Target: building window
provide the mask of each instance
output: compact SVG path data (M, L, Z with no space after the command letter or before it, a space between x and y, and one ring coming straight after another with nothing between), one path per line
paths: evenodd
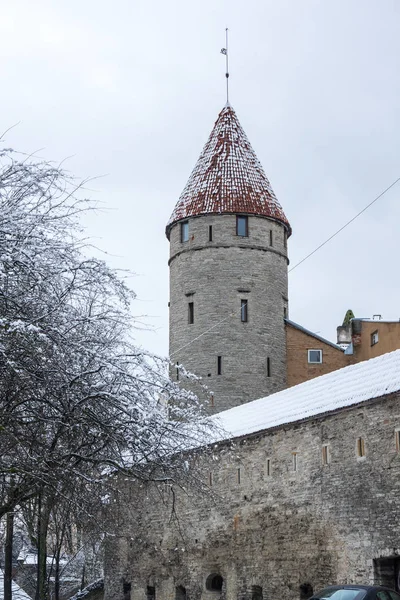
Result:
M262 588L261 586L253 585L251 589L251 600L263 600L263 593Z
M179 381L179 364L177 361L176 366L176 380Z
M400 453L400 430L395 429L395 442L396 452L399 453Z
M268 477L271 476L271 459L269 458L267 458L266 463L266 474Z
M217 359L217 374L220 375L222 374L222 356L218 356Z
M274 231L270 230L270 236L269 234L270 240L269 242L270 246L273 246L273 232Z
M209 225L209 241L212 242L213 240L212 225Z
M236 220L236 234L239 236L244 237L248 237L248 218L247 216L243 216L237 215Z
M243 322L247 322L248 320L248 300L246 299L241 299L241 321Z
M237 484L240 484L241 482L241 472L240 468L241 467L237 468L236 478Z
M214 394L210 394L210 406L213 407L214 407Z
M271 364L270 357L267 357L267 377L271 377Z
M193 302L189 302L188 305L188 322L189 324L193 324L194 322L194 304Z
M209 591L221 592L222 591L223 583L223 579L221 575L215 573L211 573L207 578L206 583L206 589Z
M287 319L288 315L287 307L285 305L283 311L284 315L284 319Z
M287 233L285 229L284 232L284 248L287 249Z
M322 359L322 350L318 349L309 349L308 352L308 363L313 364L320 364L323 362Z
M209 474L209 487L212 487L213 483L213 475L211 471Z
M187 595L186 588L183 586L178 586L176 587L175 596L175 600L185 600L187 599Z
M378 329L371 334L371 346L372 346L378 343L379 340Z
M322 446L322 464L324 465L328 465L330 462L330 455L329 446L326 444Z
M364 457L365 455L365 448L364 439L361 437L360 436L357 440L356 447L356 452L358 457Z
M188 221L185 221L181 223L181 242L187 242L189 239L189 225Z
M147 595L147 600L155 600L156 598L156 591L154 586L147 586L147 590L146 597Z
M293 471L296 472L298 471L298 453L296 452L292 452L292 461Z

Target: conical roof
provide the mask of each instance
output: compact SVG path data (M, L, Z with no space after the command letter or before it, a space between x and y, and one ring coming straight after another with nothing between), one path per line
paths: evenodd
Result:
M289 223L273 191L269 181L232 107L228 103L220 113L210 135L168 222L166 229L167 237L173 224L186 218L208 214L235 213L251 214L270 218L282 222L286 227L289 236L292 232Z

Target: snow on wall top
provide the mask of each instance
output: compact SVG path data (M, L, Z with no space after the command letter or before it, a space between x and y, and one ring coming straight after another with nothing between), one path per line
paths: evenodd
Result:
M312 417L354 405L395 392L400 390L400 349L390 353L340 369L271 395L225 411L211 417L220 426L217 442L247 435Z
M167 224L166 231L168 239L171 227L177 221L191 217L206 214L233 213L247 213L271 218L285 223L289 236L292 232L289 223L273 191L269 181L232 107L228 103L220 113L212 131Z

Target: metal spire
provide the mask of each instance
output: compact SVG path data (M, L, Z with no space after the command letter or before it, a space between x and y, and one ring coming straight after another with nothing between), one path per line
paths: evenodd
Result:
M226 87L227 105L229 105L229 73L228 52L228 28L226 28L226 43L225 48L221 48L221 53L225 55L226 59L226 75L225 73L226 79Z

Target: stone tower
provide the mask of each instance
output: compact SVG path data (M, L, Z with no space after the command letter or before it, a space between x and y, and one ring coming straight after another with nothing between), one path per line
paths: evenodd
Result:
M174 363L201 377L209 389L207 401L211 412L219 412L280 390L286 386L286 347L284 318L288 315L287 254L287 239L291 233L290 225L232 107L228 103L218 116L217 121L167 224L166 233L170 243L170 358ZM172 367L172 377L179 377L179 372Z

